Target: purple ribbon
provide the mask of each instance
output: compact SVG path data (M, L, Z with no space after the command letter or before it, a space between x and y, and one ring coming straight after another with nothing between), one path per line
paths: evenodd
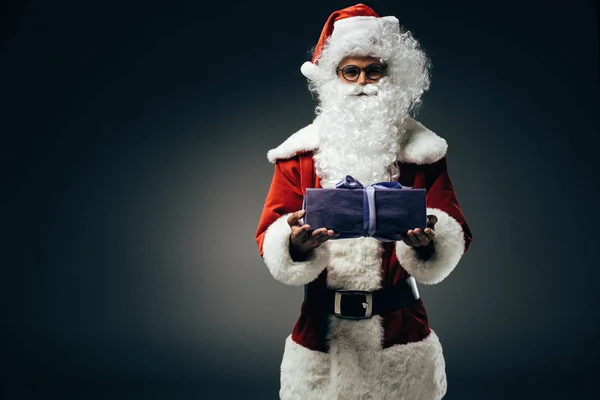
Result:
M336 185L337 189L363 189L363 230L365 236L373 236L376 231L376 212L375 189L410 189L410 187L403 186L398 182L380 182L369 185L365 187L356 179L348 174L343 180L339 181Z

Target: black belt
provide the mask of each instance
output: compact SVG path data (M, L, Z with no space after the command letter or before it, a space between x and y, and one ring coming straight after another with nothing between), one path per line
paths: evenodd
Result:
M343 290L339 290L324 288L317 288L310 285L305 285L304 296L305 305L311 311L322 314L332 314L339 318L350 319L367 319L374 315L378 315L393 312L403 308L407 308L419 300L419 296L416 290L416 284L413 278L409 278L398 284L373 291Z

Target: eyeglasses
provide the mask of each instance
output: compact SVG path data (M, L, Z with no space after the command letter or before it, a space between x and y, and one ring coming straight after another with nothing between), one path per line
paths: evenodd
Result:
M364 69L354 65L348 65L341 69L337 67L336 72L342 72L342 76L349 82L356 82L359 78L362 71L364 71L367 77L371 80L378 80L385 74L387 67L386 65L377 63L367 65Z

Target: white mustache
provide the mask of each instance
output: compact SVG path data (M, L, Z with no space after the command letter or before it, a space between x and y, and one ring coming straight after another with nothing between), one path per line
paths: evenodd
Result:
M350 85L347 89L346 95L357 96L362 94L370 96L379 94L379 88L377 85L373 84L368 84L366 85Z

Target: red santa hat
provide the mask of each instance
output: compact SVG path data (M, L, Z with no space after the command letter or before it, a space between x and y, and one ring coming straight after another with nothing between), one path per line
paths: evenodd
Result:
M335 11L330 15L325 24L322 31L311 60L304 63L301 68L302 74L310 79L316 77L318 73L318 61L326 45L329 49L338 45L358 43L365 40L376 39L383 34L384 29L391 28L393 32L399 33L399 23L398 19L392 16L381 17L371 8L363 4L356 5Z

